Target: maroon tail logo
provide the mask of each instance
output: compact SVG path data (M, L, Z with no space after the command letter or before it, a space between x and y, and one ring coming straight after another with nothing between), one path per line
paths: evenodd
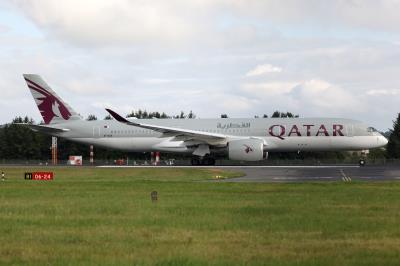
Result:
M248 153L253 152L253 150L250 146L244 145L245 147L245 151L248 155Z
M25 78L27 82L29 88L37 92L43 96L35 99L41 101L38 105L38 107L44 120L45 124L49 124L53 119L55 117L61 117L67 121L71 116L71 114L65 105L58 99L41 86L30 80Z

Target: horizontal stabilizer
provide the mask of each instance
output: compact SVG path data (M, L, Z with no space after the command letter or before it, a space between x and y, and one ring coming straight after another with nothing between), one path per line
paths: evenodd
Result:
M19 123L19 125L23 125L28 127L34 131L40 132L48 134L57 133L61 133L70 131L70 129L61 128L57 128L45 125L35 125L31 124Z

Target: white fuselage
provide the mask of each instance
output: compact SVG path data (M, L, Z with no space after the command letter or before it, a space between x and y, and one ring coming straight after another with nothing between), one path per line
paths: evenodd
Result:
M259 118L255 119L161 119L139 120L143 123L167 127L179 128L226 135L227 141L250 138L264 139L265 144L264 151L325 151L358 150L370 149L384 146L387 142L386 138L359 121L347 119L323 118ZM51 125L59 129L67 128L68 132L63 132L55 135L74 141L118 150L137 152L155 151L178 152L193 152L190 138L181 138L177 136L172 136L151 130L120 123L114 120L89 121L77 120ZM216 143L211 149L225 148L226 143ZM193 147L197 144L194 140Z

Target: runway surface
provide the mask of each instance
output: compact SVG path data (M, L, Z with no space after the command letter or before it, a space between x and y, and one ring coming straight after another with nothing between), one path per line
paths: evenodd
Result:
M233 170L245 173L243 177L224 180L221 182L295 182L318 181L338 181L349 182L358 180L369 181L400 181L400 166L367 166L363 167L355 166L335 166L313 167L300 167L293 166L289 167L254 167L234 168Z
M367 166L361 167L357 165L330 165L328 166L194 166L157 166L155 168L211 168L241 172L245 174L243 177L237 178L212 180L215 182L296 182L319 181L338 181L349 182L358 180L367 181L400 181L400 165L390 166ZM154 168L155 166L105 166L103 167L122 167L145 168Z

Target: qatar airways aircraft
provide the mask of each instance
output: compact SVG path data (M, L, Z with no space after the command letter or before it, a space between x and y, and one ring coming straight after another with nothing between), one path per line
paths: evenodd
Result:
M104 120L86 121L56 94L39 75L31 74L23 74L24 78L33 96L43 118L44 124L38 125L28 125L31 129L51 135L86 144L133 152L148 152L155 151L192 154L192 165L214 165L213 153L226 152L230 160L253 161L259 161L267 158L268 152L301 151L327 151L362 150L381 147L387 144L387 139L380 134L375 129L355 120L338 118L251 118L219 119L126 119L110 109L106 109L114 118L114 120Z

